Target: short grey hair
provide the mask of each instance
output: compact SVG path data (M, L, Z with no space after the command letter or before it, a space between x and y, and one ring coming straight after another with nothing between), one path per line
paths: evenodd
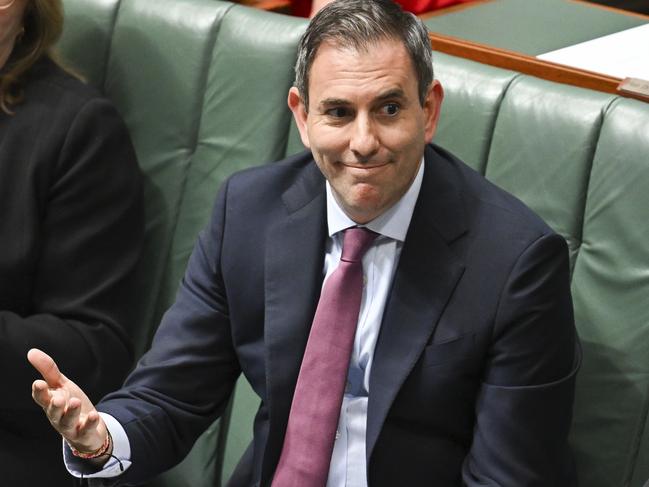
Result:
M413 14L405 11L391 0L337 0L323 7L312 19L299 43L295 71L295 86L298 90L305 106L308 111L308 96L309 72L318 50L322 43L329 42L342 48L352 48L358 51L366 50L374 43L387 40L401 41L409 54L418 80L418 89L420 102L423 106L428 89L433 80L432 52L427 29L421 20Z

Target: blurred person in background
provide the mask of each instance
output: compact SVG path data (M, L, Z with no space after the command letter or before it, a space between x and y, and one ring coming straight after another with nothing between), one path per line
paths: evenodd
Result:
M26 395L25 385L37 376L23 358L28 349L37 345L50 350L96 399L120 384L134 360L127 329L131 326L134 270L140 256L143 234L141 176L126 128L112 104L60 67L53 57L52 48L62 32L63 16L61 0L0 0L0 369L4 378L0 418L0 484L8 486L71 485L71 480L60 460L60 438L50 427L41 410Z

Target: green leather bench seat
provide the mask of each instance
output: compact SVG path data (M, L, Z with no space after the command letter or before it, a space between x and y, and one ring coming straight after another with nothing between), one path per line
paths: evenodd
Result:
M425 19L425 23L431 31L437 33L534 56L641 25L646 24L649 20L636 15L607 10L585 2L569 0L493 0L471 7L442 15L432 16Z
M614 100L606 112L592 165L584 210L581 248L573 275L573 291L576 317L585 353L578 389L574 427L574 436L582 446L580 458L582 470L589 469L582 485L619 485L642 486L649 478L649 426L647 422L649 383L649 223L647 217L649 202L649 121L647 117L649 105L626 100Z
M436 142L456 153L478 171L527 202L567 239L570 249L575 310L584 356L578 382L572 437L581 485L588 487L641 487L649 477L649 431L646 424L649 407L649 228L649 104L541 80L442 54L435 54L435 70L447 92ZM146 181L147 251L140 272L141 328L135 338L139 352L144 350L162 314L172 301L196 235L208 218L219 183L232 172L256 164L269 163L302 148L286 104L286 93L292 81L296 44L306 24L303 20L213 0L64 0L68 22L60 47L63 54L116 103L130 129ZM258 399L243 378L238 384L229 412L201 438L185 461L150 485L158 487L203 487L224 484L250 439Z

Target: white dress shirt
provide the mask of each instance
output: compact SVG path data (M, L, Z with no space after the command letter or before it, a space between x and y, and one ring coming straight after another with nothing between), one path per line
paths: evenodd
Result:
M374 352L390 288L423 179L424 164L421 163L417 175L407 192L394 206L364 226L380 235L362 258L364 285L358 323L349 368L347 385L343 399L336 438L330 466L327 487L367 487L366 436L367 411L370 375ZM327 216L329 237L324 265L325 279L335 270L340 260L342 249L342 230L357 225L343 211L335 200L330 186L327 181Z
M359 317L348 374L348 380L342 404L338 428L330 465L327 487L367 487L366 438L367 410L370 374L373 356L389 291L423 180L424 165L423 158L416 176L408 190L400 200L381 215L364 226L380 235L363 257L364 286ZM342 230L358 225L346 215L335 199L328 181L326 185L327 217L329 238L327 242L324 266L325 281L339 264L342 250ZM124 429L112 416L100 412L113 438L113 455L121 460L121 466L126 470L130 465L130 445ZM69 472L78 478L85 469L83 461L73 456L64 441L64 461ZM87 478L104 478L118 476L121 472L119 462L112 457L102 471L83 475Z

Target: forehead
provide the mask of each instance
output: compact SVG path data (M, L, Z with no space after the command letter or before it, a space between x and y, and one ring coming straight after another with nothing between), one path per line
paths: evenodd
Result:
M394 40L380 40L359 48L342 46L329 42L325 42L319 47L310 69L309 78L309 96L320 96L322 91L329 91L337 89L356 92L365 90L371 87L400 88L404 90L411 87L416 88L417 78L411 58L402 42Z

